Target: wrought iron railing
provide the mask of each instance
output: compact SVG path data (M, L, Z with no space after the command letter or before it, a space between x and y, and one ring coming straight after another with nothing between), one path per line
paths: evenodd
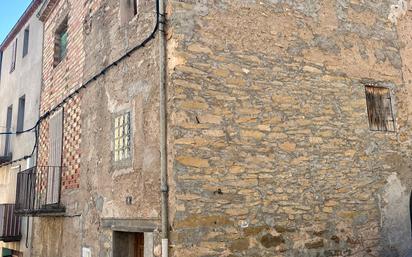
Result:
M13 204L0 204L0 241L7 242L11 242L20 241L21 239L21 218L15 215L14 211L15 209L15 205Z
M64 213L65 209L60 200L61 192L61 183L62 167L56 166L38 166L18 173L17 177L16 200L16 206L15 213L19 215L30 215L34 216L39 215L60 215Z

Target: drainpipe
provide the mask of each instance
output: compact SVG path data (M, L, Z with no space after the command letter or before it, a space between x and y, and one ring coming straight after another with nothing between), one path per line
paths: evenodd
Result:
M168 190L169 192L168 184L167 161L167 107L166 84L166 52L165 29L165 0L159 0L159 64L160 70L159 74L160 90L160 134L161 168L161 198L162 212L161 216L162 220L162 257L169 257L168 250L169 243L168 236L168 226L169 228L168 219Z

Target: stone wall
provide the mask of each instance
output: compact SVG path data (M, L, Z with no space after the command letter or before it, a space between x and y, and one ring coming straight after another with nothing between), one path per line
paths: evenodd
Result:
M172 234L173 256L393 256L401 256L411 247L408 199L411 182L409 154L407 148L409 121L408 90L403 77L402 46L395 23L403 16L394 12L393 1L218 1L170 1L168 7L169 22L168 37L169 75L170 79L169 90L171 116L170 143L172 150L174 187L171 201L176 204L172 219ZM391 90L397 128L395 133L369 131L364 85L384 86Z
M133 53L94 82L86 89L82 102L82 138L81 199L86 199L83 208L83 229L82 245L89 247L95 256L110 256L114 255L113 233L117 226L123 226L122 231L147 232L147 228L158 231L160 216L160 173L158 106L158 57L156 40L152 40L149 44ZM96 74L148 37L153 30L155 23L154 1L139 1L138 14L125 24L120 23L120 15L119 0L93 1L93 9L87 17L88 30L85 31L85 50L86 54L85 71L86 77ZM131 123L131 159L115 162L114 157L114 123L116 115L130 111ZM159 246L158 234L155 232L155 248ZM127 204L126 198L131 198L131 203Z

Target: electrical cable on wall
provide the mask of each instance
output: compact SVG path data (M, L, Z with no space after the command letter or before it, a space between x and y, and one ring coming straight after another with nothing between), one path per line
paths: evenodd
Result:
M43 114L38 120L34 126L28 129L22 131L16 132L0 132L0 135L13 135L26 133L30 132L35 131L35 144L33 150L31 154L10 162L5 163L0 165L0 167L6 166L32 157L38 144L38 129L42 121L46 119L52 114L56 111L63 107L67 102L75 96L80 93L81 90L86 88L91 82L96 81L100 77L104 75L107 71L116 66L125 59L131 56L131 54L137 50L146 46L150 41L154 39L158 30L159 26L160 17L159 4L159 0L155 0L156 8L156 23L154 28L150 35L144 40L139 44L132 48L119 58L104 68L94 76L88 80L74 91L67 96L58 104L50 110Z

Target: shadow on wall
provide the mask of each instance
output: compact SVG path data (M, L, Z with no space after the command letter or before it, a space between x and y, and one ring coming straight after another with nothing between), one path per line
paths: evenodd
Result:
M412 223L412 192L411 190L409 201L409 209L410 219L411 225ZM412 257L412 248L410 248L405 255L405 257ZM409 225L410 231L411 233L409 238L405 239L411 241L412 241L412 225L410 227Z
M408 190L402 185L401 181L396 173L392 173L387 180L382 197L382 221L383 233L387 248L384 253L384 256L408 257L412 257L412 233L411 229L412 211L412 196L410 190Z

